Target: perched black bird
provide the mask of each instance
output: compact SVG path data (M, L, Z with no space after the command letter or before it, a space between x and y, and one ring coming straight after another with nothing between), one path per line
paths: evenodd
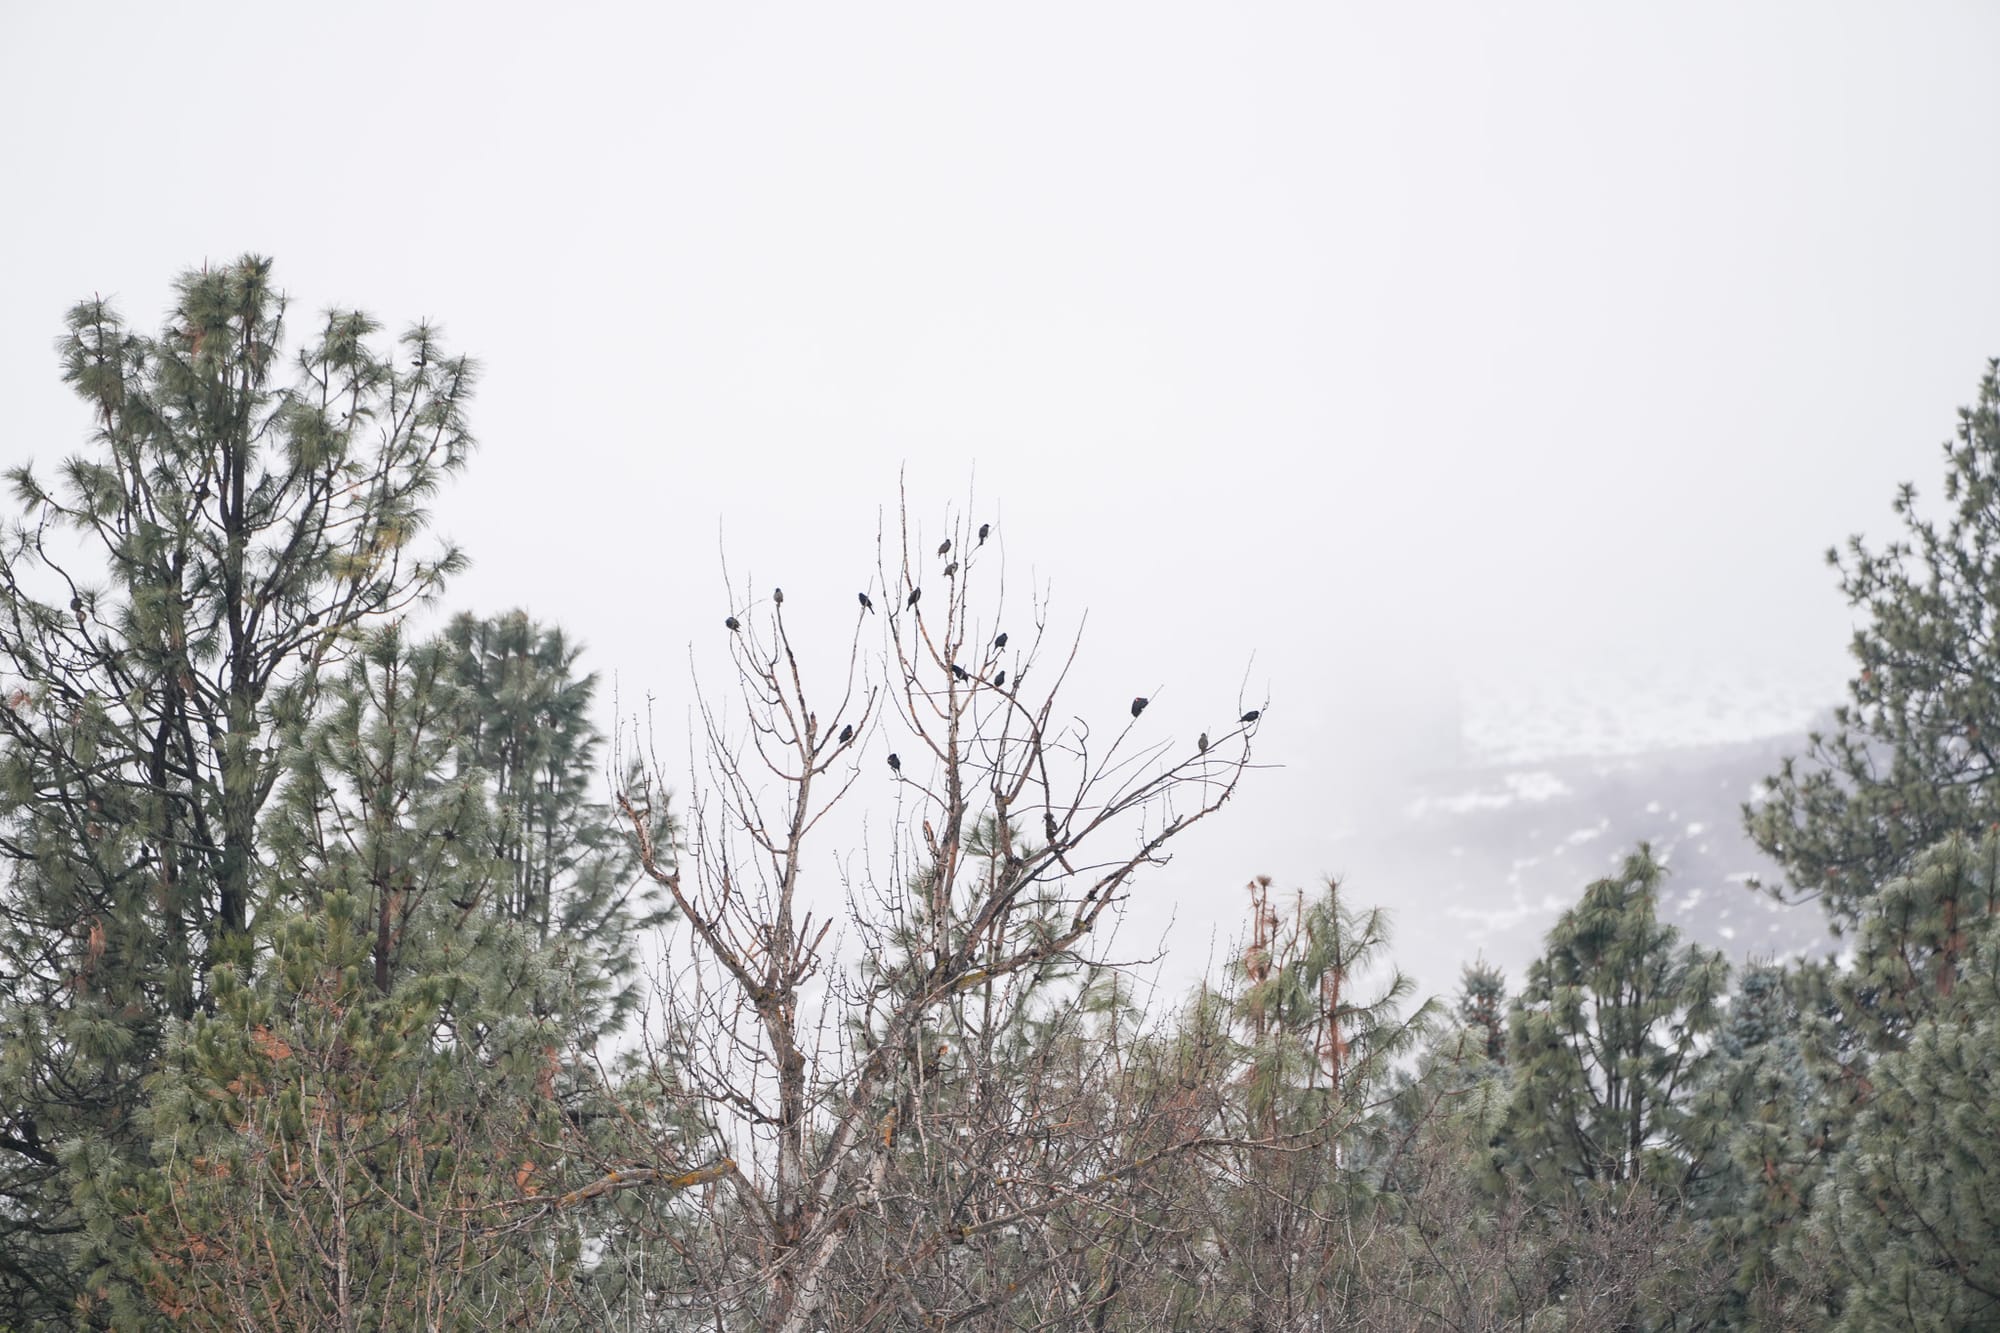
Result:
M1000 651L1006 647L1008 640L1008 635L1005 631L997 636L993 642L993 648Z
M725 627L732 632L741 630L741 623L737 618L732 615L725 619Z
M1135 719L1141 715L1150 702L1148 698L1142 696L1134 698L1131 704L1131 715Z
M1198 752L1205 754L1209 747L1209 738L1207 733L1203 732L1198 737L1197 744Z
M868 612L872 613L875 609L871 599L864 591L857 594L860 605Z
M1056 819L1052 812L1045 812L1044 817L1045 836L1048 842L1053 843L1059 838L1059 827Z
M892 752L888 757L888 764L892 771L899 775L901 770L901 764L899 756Z
M943 572L943 576L949 578L954 577L959 567L959 562L955 560L945 566Z
M775 588L773 595L773 601L775 605L782 605L784 601L784 596L782 588Z
M982 523L977 534L979 543L983 545L986 541L989 535L991 528L991 523Z
M914 608L919 602L921 595L921 587L911 589L905 605L910 608Z
M1245 724L1255 723L1260 717L1261 711L1252 709L1241 716L1240 721Z
M1002 669L995 678L993 683L996 688L1004 688L1007 677L1007 672Z
M950 668L951 672L955 679L961 682L966 681L970 679L970 674L967 669L956 663L951 663Z
M844 744L850 741L854 734L852 724L844 725L837 738L837 743Z
M945 556L949 551L952 545L951 541L948 537L940 545L937 549L937 555L941 557Z

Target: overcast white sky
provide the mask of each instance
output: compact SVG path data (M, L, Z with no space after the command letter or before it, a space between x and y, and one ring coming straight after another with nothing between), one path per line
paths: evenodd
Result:
M900 467L929 514L976 492L1004 536L1011 575L1051 581L1059 613L1090 615L1080 688L1111 707L1160 684L1159 731L1184 737L1229 710L1245 668L1274 701L1261 756L1279 762L1161 887L1187 920L1233 919L1249 874L1300 882L1337 868L1326 838L1385 764L1436 761L1439 720L1531 699L1546 732L1585 694L1637 717L1676 690L1830 701L1848 625L1822 550L1853 530L1884 534L1897 481L1936 485L1939 446L2000 340L2000 8L1989 4L548 6L15 4L0 12L0 404L0 455L54 461L83 435L50 349L68 304L100 291L152 326L176 269L249 251L271 254L302 309L358 304L395 325L426 315L486 365L476 462L436 512L476 561L450 601L480 611L521 603L586 639L597 669L677 717L726 607L716 556L845 627Z

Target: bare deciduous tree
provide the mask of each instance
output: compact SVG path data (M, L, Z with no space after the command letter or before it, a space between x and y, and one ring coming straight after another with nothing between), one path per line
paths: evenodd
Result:
M1022 1274L1061 1271L1091 1209L1132 1209L1134 1183L1159 1164L1204 1145L1203 1122L1140 1103L1108 1112L1117 1046L1079 1041L1107 927L1141 872L1166 862L1172 843L1229 801L1250 764L1254 717L1177 752L1120 700L1108 731L1062 706L1077 647L1055 648L1039 603L1030 628L1004 629L997 551L960 523L934 561L912 537L905 505L891 560L880 563L881 618L862 603L840 687L823 697L802 660L778 592L761 615L731 616L734 699L700 701L702 751L679 857L652 843L650 812L665 790L659 777L621 797L648 875L672 897L686 925L669 952L648 1041L647 1118L633 1118L634 1155L678 1169L712 1166L726 1186L649 1211L639 1224L678 1254L681 1290L660 1297L713 1309L718 1329L747 1316L774 1330L817 1328L835 1307L863 1322L916 1315L941 1326L1027 1296ZM839 845L843 803L893 783L894 814L878 868L854 869ZM880 624L886 645L879 658L864 650L863 633Z

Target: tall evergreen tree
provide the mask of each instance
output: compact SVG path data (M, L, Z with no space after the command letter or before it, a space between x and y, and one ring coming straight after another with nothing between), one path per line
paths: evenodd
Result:
M1674 1327L1688 1312L1713 1307L1712 1276L1700 1266L1701 1240L1683 1205L1703 1168L1701 1129L1693 1108L1729 972L1722 955L1680 943L1677 931L1658 920L1657 897L1664 870L1642 843L1616 876L1594 882L1550 930L1543 955L1530 964L1524 989L1510 1012L1509 1050L1512 1096L1492 1145L1501 1217L1512 1215L1521 1231L1507 1263L1534 1274L1502 1302L1514 1317L1541 1319L1560 1309L1570 1327ZM1672 1255L1671 1267L1654 1267L1657 1255Z
M269 839L274 902L256 928L274 962L246 983L231 964L218 969L219 1010L184 1026L139 1118L153 1136L150 1164L90 1144L78 1159L92 1240L117 1320L137 1324L144 1309L195 1324L333 1327L481 1327L531 1311L546 1325L555 1291L567 1291L582 1235L536 1199L583 1186L591 1166L589 1126L607 1116L606 1091L571 1054L571 980L533 922L516 918L506 897L514 880L485 770L460 765L465 697L448 640L406 645L395 627L366 635L291 748Z
M1815 1203L1811 1240L1836 1254L1844 1281L1841 1330L1953 1330L2000 1326L2000 931L1990 919L1977 930L1955 993L1913 1024L1908 1043L1877 1061L1871 1073L1872 1092Z
M216 1009L177 1029L138 1121L151 1136L151 1166L132 1171L93 1142L76 1153L80 1202L101 1267L88 1285L83 1314L119 1328L480 1329L522 1324L556 1326L584 1239L560 1203L593 1172L563 1145L567 1131L542 1024L519 1003L524 991L498 988L446 903L427 903L405 924L424 933L403 943L413 967L379 986L381 901L335 886L308 906L267 916L268 964L246 985L228 965L216 971Z
M1702 1184L1692 1204L1708 1228L1712 1252L1729 1265L1731 1277L1715 1312L1716 1322L1727 1329L1780 1326L1812 1306L1818 1293L1797 1267L1788 1272L1782 1260L1825 1163L1828 1144L1821 1093L1806 1052L1809 1024L1784 968L1766 963L1748 968L1739 979L1692 1106L1692 1137L1702 1158Z
M596 677L575 674L579 650L556 628L537 625L522 611L513 611L487 620L460 614L445 631L458 679L468 695L458 739L466 765L488 772L505 826L496 831L495 852L509 867L511 881L497 905L508 916L527 923L544 939L559 922L554 914L558 880L577 863L564 837L573 811L589 802L592 756L601 741L588 715Z
M440 912L463 923L483 922L508 868L492 851L494 818L481 771L460 769L455 763L465 702L443 644L406 645L399 626L368 634L325 691L324 707L287 751L289 771L269 837L274 877L286 901L311 904L332 893L344 893L365 912L370 934L370 979L377 992L386 994L411 970L413 946Z
M1382 908L1359 910L1344 900L1341 885L1330 878L1319 895L1296 894L1288 912L1272 901L1268 876L1250 882L1252 931L1235 969L1242 984L1234 1008L1239 1071L1233 1081L1233 1113L1246 1138L1266 1146L1244 1150L1230 1172L1248 1188L1218 1188L1211 1223L1215 1240L1233 1248L1224 1279L1232 1297L1213 1310L1230 1327L1298 1328L1339 1299L1356 1281L1357 1256L1348 1242L1349 1228L1369 1211L1378 1172L1359 1170L1361 1161L1382 1156L1372 1139L1373 1115L1389 1095L1390 1063L1413 1047L1436 1015L1430 1001L1406 1008L1414 983L1388 963L1389 922Z
M1479 1036L1484 1058L1504 1066L1506 1057L1506 985L1503 971L1482 958L1463 966L1457 1016L1461 1023Z
M1837 928L1856 924L1870 895L1909 866L1911 858L1951 833L1978 834L2000 815L2000 524L2000 361L1989 362L1974 406L1960 410L1956 439L1946 444L1943 523L1922 515L1913 486L1904 485L1894 504L1906 535L1876 551L1851 538L1845 556L1829 551L1848 601L1867 616L1850 649L1859 667L1830 733L1812 735L1805 756L1787 761L1769 783L1768 800L1744 809L1751 838L1784 867L1792 891L1821 899Z
M1914 858L1907 871L1881 885L1860 924L1852 964L1841 977L1839 991L1848 1023L1872 1050L1899 1048L1922 1017L1950 1006L1976 936L2000 915L2000 829L1974 838L1952 833Z
M26 466L8 474L23 511L0 545L0 851L0 1028L9 1034L0 1069L0 1299L33 1311L69 1304L67 1254L77 1226L60 1166L64 1151L87 1139L131 1139L140 1076L156 1062L165 1019L190 1020L204 1005L203 979L218 962L248 965L251 927L273 901L262 817L280 778L283 740L311 715L320 678L344 656L352 629L434 593L461 559L451 546L422 547L426 500L472 447L464 415L475 372L420 325L387 350L367 315L334 310L303 349L288 358L286 304L264 259L184 274L164 329L155 337L132 331L102 299L76 306L60 348L65 377L91 409L92 443L47 477Z
M1324 893L1311 898L1300 892L1290 913L1282 913L1270 898L1271 880L1262 877L1252 882L1252 934L1238 967L1245 984L1236 1006L1248 1065L1243 1078L1252 1120L1275 1134L1305 1121L1331 1122L1353 1114L1385 1071L1386 1062L1409 1047L1435 1013L1430 1002L1403 1013L1415 983L1392 968L1371 995L1368 984L1387 960L1388 917L1380 907L1359 911L1342 901L1339 882L1328 879Z
M580 648L557 627L540 625L519 610L488 618L459 615L445 630L442 646L462 695L457 734L459 768L484 774L497 818L490 832L490 851L505 868L506 879L493 904L500 913L527 926L541 942L564 953L569 990L565 1005L575 1019L602 1028L620 1023L636 1007L634 936L668 918L657 887L641 872L631 837L602 796L608 776L599 768L603 739L590 717L598 677L577 671ZM674 832L663 811L652 839L656 847L671 848Z
M1510 1061L1514 1070L1514 1100L1500 1139L1502 1169L1541 1197L1587 1191L1596 1185L1637 1183L1672 1196L1687 1186L1699 1162L1690 1138L1689 1103L1716 1023L1729 969L1720 954L1679 944L1678 931L1657 919L1657 892L1664 870L1642 843L1617 876L1594 882L1549 932L1545 953L1530 965L1526 985L1510 1016Z

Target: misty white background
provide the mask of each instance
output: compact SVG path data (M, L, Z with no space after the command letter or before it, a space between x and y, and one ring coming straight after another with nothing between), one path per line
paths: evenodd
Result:
M301 330L325 304L360 305L394 327L428 316L485 365L475 461L434 512L475 559L447 606L489 612L520 604L585 640L589 663L680 746L692 672L720 670L721 548L760 593L782 583L795 628L845 637L900 470L928 533L954 504L996 524L1013 584L1048 584L1060 624L1089 616L1072 706L1115 722L1134 693L1158 693L1145 722L1182 742L1233 714L1240 684L1273 701L1258 756L1276 764L1139 895L1140 924L1204 953L1259 871L1292 885L1341 869L1339 841L1398 774L1488 748L1639 745L1796 725L1838 693L1849 619L1821 553L1851 531L1886 536L1897 482L1936 488L1940 446L2000 339L2000 8L1985 4L838 6L33 5L0 9L0 455L55 464L88 430L51 352L68 304L97 291L156 328L177 269L250 251L274 255ZM1436 945L1418 885L1353 884Z

